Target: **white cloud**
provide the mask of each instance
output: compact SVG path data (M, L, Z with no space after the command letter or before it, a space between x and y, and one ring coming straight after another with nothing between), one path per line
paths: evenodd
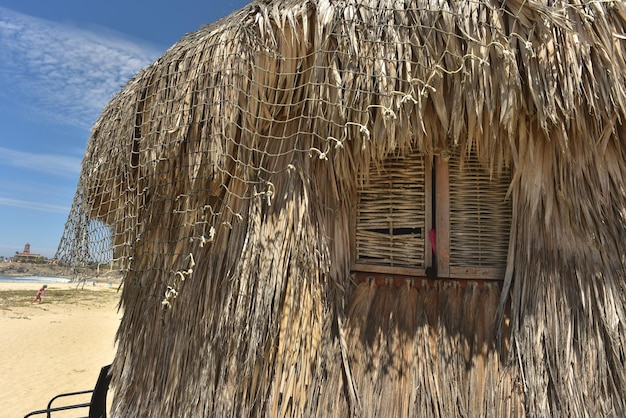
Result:
M0 197L0 206L7 206L49 212L57 213L61 213L65 214L69 212L70 208L65 206L55 205L38 202L20 200L18 199L4 198Z
M81 163L81 159L64 155L54 154L39 154L31 153L0 147L0 165L8 165L8 166L25 168L29 170L34 170L60 176L76 178L80 172Z
M86 30L25 15L0 7L0 96L18 100L29 107L39 117L43 116L60 123L83 127L90 127L104 106L112 97L130 78L160 55L161 51L124 39L119 35L102 30L98 32Z

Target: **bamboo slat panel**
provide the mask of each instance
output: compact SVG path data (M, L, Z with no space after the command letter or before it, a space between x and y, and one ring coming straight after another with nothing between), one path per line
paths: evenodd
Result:
M391 266L424 267L425 215L424 159L419 153L414 152L402 157L388 158L380 168L372 166L365 186L359 191L357 211L357 227L356 236L357 262L361 263Z
M511 202L506 197L510 179L510 171L506 170L499 174L490 175L489 171L480 164L473 154L468 158L464 159L462 168L459 155L453 155L450 159L449 173L450 177L450 267L479 267L502 268L506 265L511 221Z

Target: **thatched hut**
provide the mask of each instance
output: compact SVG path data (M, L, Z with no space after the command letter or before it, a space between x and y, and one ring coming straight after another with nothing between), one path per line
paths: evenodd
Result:
M135 78L107 105L93 129L59 257L78 262L110 257L125 273L117 354L113 365L114 417L333 416L624 416L626 412L626 273L623 249L626 238L626 5L620 1L270 0L255 2L228 17L185 37Z

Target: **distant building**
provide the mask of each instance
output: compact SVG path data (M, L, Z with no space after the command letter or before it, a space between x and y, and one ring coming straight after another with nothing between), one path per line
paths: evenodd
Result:
M30 244L26 243L24 247L24 251L21 253L16 253L14 257L14 260L20 262L36 262L41 260L42 256L39 254L34 254L30 252Z

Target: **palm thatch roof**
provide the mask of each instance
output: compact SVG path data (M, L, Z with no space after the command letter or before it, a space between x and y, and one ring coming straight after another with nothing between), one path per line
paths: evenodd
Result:
M626 414L626 273L623 249L626 236L626 5L621 1L269 0L256 2L185 37L136 77L108 104L92 130L74 203L58 257L82 262L108 256L125 271L117 355L114 362L114 416L622 416ZM400 284L355 283L351 277L355 248L353 228L356 195L371 164L382 164L386 157L416 151L425 156L474 153L492 174L509 167L512 215L506 275L503 282L408 281Z

